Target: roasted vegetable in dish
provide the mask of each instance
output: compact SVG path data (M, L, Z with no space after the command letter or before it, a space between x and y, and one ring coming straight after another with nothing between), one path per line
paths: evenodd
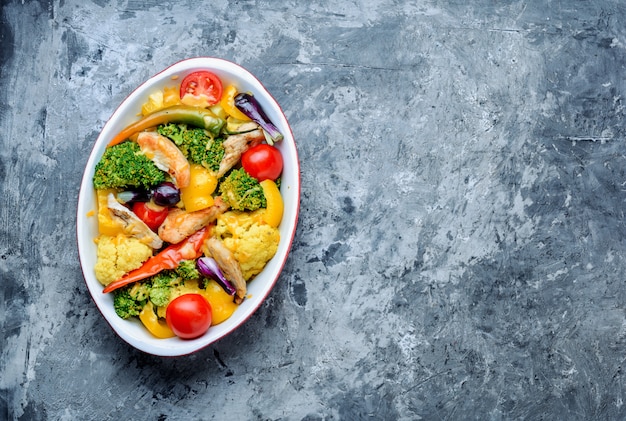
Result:
M181 243L170 245L156 255L151 257L140 267L127 273L122 277L108 284L103 291L105 293L111 292L126 285L142 280L168 269L176 269L183 260L197 259L201 253L201 248L209 233L208 229L204 228L196 232Z
M261 126L269 136L268 143L271 144L282 140L283 136L280 132L267 116L260 105L253 96L247 93L239 93L234 98L234 105L244 114Z
M167 324L174 333L178 336L185 339L193 339L205 333L211 325L212 319L212 309L208 301L201 294L185 294L174 299L168 306L166 312L166 318Z
M149 190L144 189L124 190L117 193L116 198L120 203L129 205L130 204L138 202L146 202L153 200L155 204L162 206L172 206L177 204L180 200L180 190L171 182L166 181Z
M130 288L125 288L115 293L114 298L114 309L117 315L123 319L127 319L134 316L139 316L147 301L147 297L145 296L137 297L139 296L131 296Z
M109 144L109 146L115 145L146 129L173 122L178 123L187 124L207 130L215 135L219 134L226 122L222 119L218 117L210 110L201 108L183 105L175 105L155 112L130 125L124 129L113 138Z
M172 206L177 204L180 200L180 190L172 182L166 182L159 185L151 191L152 198L155 204L162 206Z
M234 295L236 290L230 281L228 281L222 272L216 260L210 257L200 257L197 261L197 269L201 276L202 276L206 279L212 279L219 283L229 295Z
M213 135L209 132L203 129L195 127L191 127L184 124L178 124L171 123L157 127L158 133L171 139L190 162L200 164L213 171L217 171L224 156L224 147L222 139Z
M196 71L186 76L181 83L180 88L180 94L181 102L189 105L205 107L213 105L219 102L222 96L222 84L220 79L214 73L207 71Z
M252 211L266 207L266 199L259 181L246 172L243 168L232 170L228 176L223 180L219 187L220 194L226 203L233 209L243 211L247 210Z
M115 314L124 319L137 317L151 334L158 338L178 337L188 339L204 334L210 326L227 320L246 298L248 282L252 282L276 253L280 239L278 228L282 219L283 205L279 185L283 166L280 151L270 144L283 138L250 94L240 94L233 84L223 90L220 79L209 71L199 71L186 76L178 88L167 87L149 96L141 109L141 117L113 137L95 168L93 182L98 197L98 252L95 270L97 278L104 286L103 293L111 293ZM172 98L172 92L180 92L180 98Z
M149 189L165 181L167 175L155 165L148 157L141 153L139 145L134 142L126 142L106 149L101 159L96 166L93 181L95 188L99 190L103 189L116 188L124 189L133 188L140 188Z
M241 163L246 172L259 181L263 181L268 179L275 180L279 177L282 172L283 166L283 161L280 152L274 147L267 144L259 144L250 148L243 153L241 157Z

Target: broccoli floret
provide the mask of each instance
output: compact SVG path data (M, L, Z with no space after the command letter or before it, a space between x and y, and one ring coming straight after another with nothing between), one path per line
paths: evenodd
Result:
M168 304L170 300L171 292L171 287L153 287L150 291L150 300L154 305L159 306L164 306Z
M130 297L137 301L141 301L145 302L149 298L150 288L150 284L145 282L137 282L130 287L129 291Z
M160 307L165 306L169 303L171 296L172 289L188 280L197 279L201 278L196 266L196 260L185 260L180 262L179 266L175 269L169 270L165 270L153 276L142 282L138 282L129 286L118 289L114 293L114 308L117 315L124 319L134 316L138 316L141 311L149 299L155 305Z
M196 260L184 260L179 263L179 266L175 270L176 274L180 277L182 282L189 280L197 279L201 278L200 274L196 266Z
M149 292L150 301L157 306L164 306L168 304L170 300L172 288L184 283L186 280L197 279L201 277L195 266L195 260L185 260L180 262L179 266L175 269L163 271L156 275L150 278L151 286Z
M127 141L107 148L104 153L101 159L96 165L93 180L94 187L97 189L118 188L143 188L148 189L164 182L166 178L166 173L160 170L151 160L141 153L139 145L135 142Z
M218 171L225 152L222 138L215 138L207 131L203 129L194 127L189 127L183 124L171 124L162 125L157 128L158 133L169 138L176 144L183 154L190 162L202 165L208 169L214 171Z
M151 277L151 286L149 294L150 300L155 306L164 306L169 303L171 292L171 288L179 283L180 279L174 270L165 270Z
M145 304L147 300L137 300L132 297L130 293L131 287L127 287L116 290L114 293L114 309L117 315L123 319L127 319L133 316L138 316Z
M165 136L172 140L175 144L179 145L179 149L186 155L187 150L180 147L184 142L182 134L186 126L181 124L168 123L170 124L161 125L157 127L157 131L160 135Z
M247 173L243 168L233 170L224 178L220 184L219 191L222 198L232 209L241 211L246 210L254 211L260 208L265 208L267 204L262 188L258 180Z

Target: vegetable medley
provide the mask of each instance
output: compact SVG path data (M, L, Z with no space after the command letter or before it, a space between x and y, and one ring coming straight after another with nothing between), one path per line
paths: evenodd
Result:
M246 298L247 284L259 274L276 252L280 238L278 227L282 219L283 203L279 188L283 162L280 151L273 145L284 137L268 118L252 93L240 92L235 85L224 86L218 76L209 71L197 71L186 76L178 86L167 87L150 95L141 108L141 118L124 129L113 138L95 168L93 181L98 203L98 224L96 277L104 286L103 292L113 294L115 314L124 319L137 317L152 335L159 338L178 337L188 339L203 335L210 327L226 320Z

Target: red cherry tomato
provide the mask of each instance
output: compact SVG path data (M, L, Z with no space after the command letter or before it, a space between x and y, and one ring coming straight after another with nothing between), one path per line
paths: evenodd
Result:
M216 104L221 100L223 88L222 84L218 76L208 71L198 71L190 74L183 79L180 86L180 97L183 103L189 103L189 105L201 105L208 106Z
M260 144L250 148L242 155L241 160L242 165L246 172L259 181L263 181L267 179L276 180L281 174L283 167L283 160L280 151L276 148L267 144Z
M170 302L166 310L166 321L171 330L180 338L189 339L197 338L206 332L210 327L212 320L212 310L210 304L202 295L190 293L179 296Z
M151 202L135 202L132 207L132 211L153 231L157 231L159 227L164 221L168 214L168 208L161 206L155 204Z

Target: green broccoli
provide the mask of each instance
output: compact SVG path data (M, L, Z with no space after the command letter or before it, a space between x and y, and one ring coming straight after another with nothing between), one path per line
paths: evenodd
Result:
M157 132L161 135L167 137L172 140L175 144L179 145L179 149L184 153L187 158L188 152L186 148L182 147L185 142L184 141L182 133L186 129L186 125L182 124L168 123L157 127Z
M263 190L258 180L247 173L242 167L231 171L221 182L219 188L219 192L222 198L232 209L241 211L246 210L253 211L267 206L266 198L263 193Z
M172 140L178 147L186 158L192 163L200 164L212 171L218 171L225 152L222 138L215 138L207 131L203 129L180 124L169 123L158 127L157 132L163 136L165 136Z
M171 288L162 286L163 287L155 287L151 288L150 293L150 300L154 305L159 306L164 306L168 304L170 300L171 292Z
M181 278L182 282L189 280L197 279L201 278L200 274L196 266L196 260L184 260L179 263L179 266L175 270L176 274Z
M165 270L151 277L151 286L149 294L151 302L157 306L164 306L169 303L171 294L171 288L177 284L180 279L173 270Z
M131 296L131 290L132 286L121 288L114 292L114 309L117 315L123 319L127 319L133 316L138 316L145 304L147 300L138 300Z
M197 269L195 260L183 260L176 269L169 270L165 270L145 280L119 289L114 292L114 308L117 315L123 319L127 319L133 316L138 316L141 311L149 299L155 306L166 306L170 301L172 289L188 280L196 279L200 279L201 277Z
M149 296L150 288L150 284L146 282L135 282L129 289L129 293L132 298L137 301L141 301L145 303Z
M199 279L200 275L197 269L196 270L195 260L185 260L180 262L178 267L175 269L163 271L151 277L150 280L151 285L149 291L149 297L153 304L157 306L164 306L168 304L170 300L172 288L184 283L186 280Z
M107 148L104 153L100 161L96 165L93 180L95 189L120 188L141 188L148 189L164 182L166 178L166 173L162 171L147 157L141 153L139 145L131 141L127 141Z

